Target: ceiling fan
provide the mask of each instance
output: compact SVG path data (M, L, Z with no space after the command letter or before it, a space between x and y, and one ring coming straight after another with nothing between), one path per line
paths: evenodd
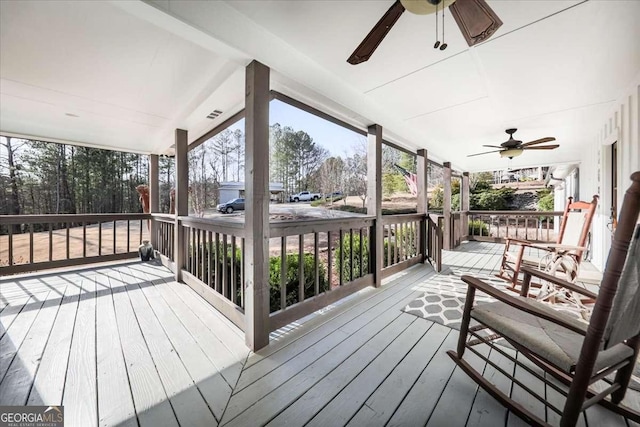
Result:
M469 46L472 46L491 37L503 23L484 0L396 0L346 61L351 64L355 65L369 60L372 55L405 10L415 14L422 15L436 13L436 38L437 36L437 12L442 10L444 18L444 8L448 7ZM434 48L446 49L446 43L444 43L444 20L443 22L443 43L436 41Z
M550 150L558 148L558 144L539 146L538 144L555 141L555 137L546 137L524 143L522 141L514 139L513 134L518 130L515 128L514 128L504 130L509 135L509 139L498 146L490 145L483 145L483 147L498 148L498 150L488 151L489 152L478 153L467 156L470 157L492 153L499 152L501 157L507 157L511 159L522 154L523 150Z

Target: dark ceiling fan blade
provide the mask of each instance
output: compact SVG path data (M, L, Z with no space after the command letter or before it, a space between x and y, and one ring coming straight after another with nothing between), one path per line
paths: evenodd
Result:
M354 51L348 59L347 62L354 65L370 60L369 59L393 26L405 10L404 6L397 0L388 10Z
M466 157L470 157L482 155L492 153L503 151L504 150L496 150L487 152L472 154L473 155L469 155Z
M555 144L557 145L539 146L532 147L534 146L525 147L521 147L522 149L531 150L549 150L558 148L561 145Z
M469 46L472 46L488 39L495 33L502 24L500 19L484 0L458 0L448 7Z
M553 137L544 137L546 138L542 138L525 143L520 146L522 147L526 147L542 143L554 141L557 139Z
M496 148L503 148L505 147L490 145L482 145L483 147Z

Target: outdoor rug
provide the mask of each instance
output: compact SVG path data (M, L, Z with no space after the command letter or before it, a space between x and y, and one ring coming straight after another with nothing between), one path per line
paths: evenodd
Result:
M438 275L435 279L424 285L426 289L424 294L407 305L402 311L443 325L454 329L459 330L468 286L459 278L467 272L460 272L452 270L450 275ZM515 295L512 291L507 290L508 283L494 276L473 274L475 276L497 288ZM475 300L479 304L496 301L492 297L477 291Z

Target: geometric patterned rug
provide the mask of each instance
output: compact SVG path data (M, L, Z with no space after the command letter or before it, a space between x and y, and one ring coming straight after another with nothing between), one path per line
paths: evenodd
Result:
M436 280L423 285L426 289L424 294L411 302L403 310L404 312L435 322L459 331L467 290L467 286L459 277L468 273L454 271L449 275L438 275ZM514 295L511 291L507 290L508 283L494 276L473 274L475 276L499 289ZM495 299L478 291L475 298L478 304L495 301Z

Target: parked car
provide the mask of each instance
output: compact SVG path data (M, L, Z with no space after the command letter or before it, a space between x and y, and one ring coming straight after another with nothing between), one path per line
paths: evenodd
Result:
M288 199L293 202L306 201L319 200L322 196L322 195L318 193L311 193L308 191L304 191L299 193L291 195Z
M324 194L324 198L327 199L338 199L343 197L344 195L342 191L334 191L336 192Z
M245 198L238 198L229 201L225 203L216 205L217 210L223 213L231 213L237 210L245 210Z

